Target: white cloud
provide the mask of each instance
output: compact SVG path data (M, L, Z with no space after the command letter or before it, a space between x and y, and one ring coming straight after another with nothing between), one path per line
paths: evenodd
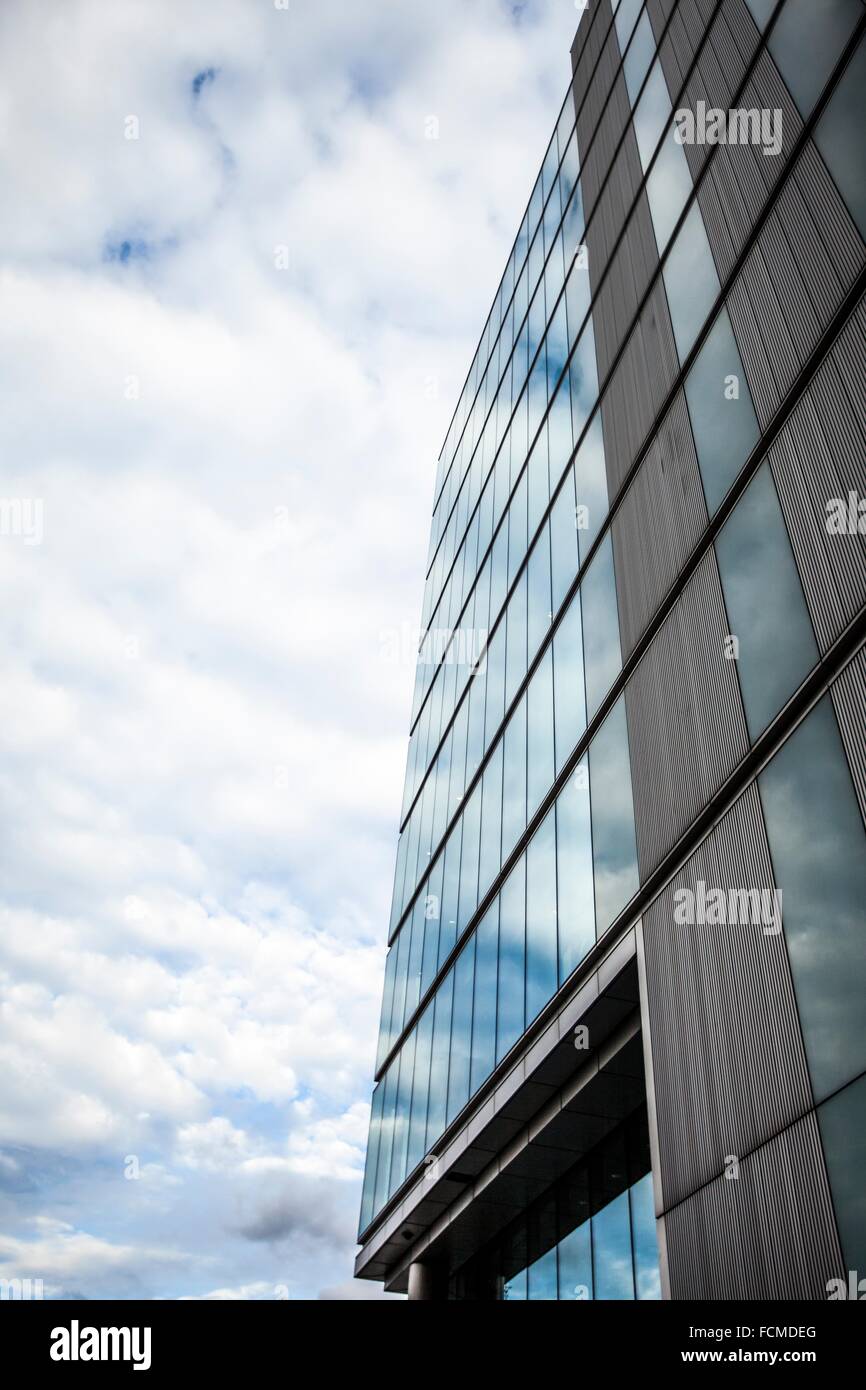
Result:
M383 637L418 622L435 458L567 82L574 8L546 0L520 16L496 0L423 6L329 0L279 10L238 0L128 0L122 7L80 0L46 10L15 0L0 9L0 120L5 217L0 247L0 363L8 401L0 418L5 494L44 501L44 543L0 539L1 641L16 660L0 686L0 811L9 830L0 849L0 1219L3 1271L33 1272L86 1295L249 1297L276 1286L338 1298L369 1295L346 1277L351 1266L412 679L411 663L388 661ZM63 1209L75 1225L36 1236L26 1222ZM124 1157L139 1158L140 1180L123 1181ZM217 74L193 97L193 76L212 66ZM124 139L128 115L140 120L139 139ZM439 119L439 139L424 139L429 115Z

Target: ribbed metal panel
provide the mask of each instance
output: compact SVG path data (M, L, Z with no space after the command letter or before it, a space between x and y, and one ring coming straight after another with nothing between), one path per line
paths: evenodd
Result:
M778 110L782 112L782 154L767 157L759 145L721 145L714 148L708 171L698 196L720 274L727 276L759 215L802 128L801 118L771 59L763 52L749 81L737 102L738 108ZM704 54L688 86L688 103L694 110L698 100L726 109L742 77L746 64L726 20L720 19L712 33L713 52L720 46L721 35L728 31L730 51L713 70L713 90L704 80L708 70L708 59ZM694 175L703 164L707 151L696 146L685 147ZM728 76L728 83L718 81L724 71ZM733 61L737 65L732 71L725 65ZM751 32L758 38L750 19ZM749 33L745 20L742 28Z
M592 162L590 152L591 142L604 110L609 131L615 127L617 139L624 126L622 115L622 93L606 106L621 58L615 27L611 28L594 71L588 66L581 80L583 85L575 88L579 109L577 120L577 138L582 170L581 176L584 205L587 215L597 195L598 183L610 164L600 166ZM590 179L586 179L583 168L584 160L588 162ZM617 84L625 92L624 80L621 75ZM630 110L626 93L626 109Z
M575 78L575 91L578 97L582 96L596 60L600 52L612 18L612 9L610 0L592 0L591 6L581 19L571 49L572 70Z
M658 265L658 252L649 206L645 195L641 194L622 240L613 257L593 310L593 320L599 376L604 379L632 322L641 299ZM603 241L612 241L615 236L612 202L605 191L599 205L599 218L593 223L588 236L590 259L598 259L596 251L599 230L603 231ZM627 139L633 143L631 131Z
M613 522L612 531L622 653L627 659L707 525L707 513L691 428L684 397L679 393L666 417Z
M811 146L806 147L791 178L774 206L730 293L728 307L749 381L758 419L764 427L791 387L824 328L866 260L866 248L820 158ZM794 249L798 242L809 251Z
M866 821L866 741L862 735L866 725L866 652L862 648L831 688L832 699L849 763L861 811Z
M626 689L636 834L640 872L642 881L680 837L744 755L749 746L734 662L724 659L724 640L728 630L714 550L709 550L639 664Z
M609 495L615 496L628 472L679 369L679 365L663 282L659 278L630 337L601 403Z
M611 57L609 47L603 56L595 83L602 84L605 96L610 89L610 99L597 126L582 119L578 125L578 145L581 158L581 185L585 214L588 220L595 209L602 183L610 169L610 178L604 193L602 206L606 206L605 222L614 228L614 237L619 231L641 181L641 167L636 142L632 133L619 152L612 168L616 147L631 118L631 109L624 78L621 72L614 81L614 72L620 57L615 48ZM606 262L613 238L598 244Z
M648 1009L652 1049L661 1182L665 1208L671 1207L724 1170L726 1155L743 1156L810 1108L813 1103L783 935L766 934L760 924L680 925L675 920L676 892L704 883L706 888L771 890L775 885L757 789L752 784L644 916L644 942Z
M852 375L860 362L860 395L865 395L862 380L863 324L855 317L850 321L769 450L769 458L821 651L827 649L866 603L866 537L858 534L827 534L827 501L840 498L847 506L850 492L866 497L866 433L847 394L836 360L845 357Z
M742 1161L738 1180L720 1177L666 1215L665 1224L671 1293L673 1299L730 1300L827 1300L827 1281L845 1274L836 1230L816 1119L814 1111Z
M713 0L681 0L671 21L660 50L663 69L672 97L679 92L684 76L690 65L704 35L714 8ZM673 7L669 2L660 6L656 4L648 7L650 18L657 43L664 23L664 19Z

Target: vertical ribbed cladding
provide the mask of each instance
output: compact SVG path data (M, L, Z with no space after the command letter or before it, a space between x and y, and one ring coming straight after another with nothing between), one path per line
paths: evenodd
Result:
M587 172L583 169L584 160L588 158L591 141L608 98L620 60L620 55L615 27L611 23L612 16L609 2L605 0L606 17L603 21L602 34L609 28L603 47L599 50L597 63L581 63L579 70L575 75L575 98L578 112L577 123L578 150L581 163L581 186L587 217L597 195L598 184L605 171L589 161ZM606 115L611 112L612 107L621 106L620 98L612 97L606 109ZM618 134L624 126L620 121ZM596 15L596 25L602 16ZM617 85L624 82L621 76Z
M574 78L574 90L579 101L585 88L594 65L600 52L612 18L612 8L610 0L595 0L581 18L571 49L571 61Z
M622 239L611 261L608 273L593 309L593 321L600 380L605 377L632 322L641 299L658 265L658 253L649 205L645 194L641 193ZM589 230L588 239L591 264L599 240L613 241L621 228L622 222L617 229L605 191L599 206L599 215ZM631 130L627 141L635 142Z
M831 688L832 699L854 783L862 815L866 821L866 744L863 737L863 732L866 725L866 651L861 649Z
M724 1171L726 1156L743 1157L812 1107L812 1097L783 935L765 933L761 924L681 925L675 921L676 892L704 883L707 889L773 889L772 867L755 784L751 785L644 916L644 949L662 1189L666 1211Z
M748 378L758 419L764 428L788 392L827 324L866 261L866 248L820 158L811 146L807 146L747 257L729 297L728 308ZM811 261L795 251L797 241L810 248Z
M739 1179L717 1178L667 1214L665 1224L672 1299L722 1300L827 1300L827 1281L845 1273L814 1110L740 1162Z
M845 357L853 376L858 361L862 364L864 325L863 300L770 449L769 458L821 652L826 651L866 602L866 538L855 530L853 534L827 534L827 503L832 499L842 499L847 509L849 492L866 497L866 404L861 365L860 418L849 399L837 362Z
M712 548L705 556L641 660L625 691L627 710L637 846L641 880L645 879L682 835L749 749L735 663L724 658L724 642L728 629L715 556Z
M707 514L693 438L684 396L680 391L666 415L653 442L612 523L612 531L621 642L623 659L627 659L696 545L707 524Z
M596 260L595 270L597 278L607 262L613 244L622 227L642 178L642 169L634 132L631 127L617 152L617 146L631 119L631 109L624 77L621 70L612 87L610 100L590 142L589 132L579 126L578 132L579 150L581 154L581 183L587 220L595 213L590 225L593 238L591 244ZM606 79L610 85L613 69L619 60L619 52L616 48L612 63L602 62L611 69ZM609 170L609 177L599 201L599 190Z
M616 495L629 471L679 370L679 365L663 281L659 278L650 294L602 399L601 406L609 496Z
M713 0L703 0L699 5L693 0L682 0L672 18L660 46L660 53L663 71L672 97L676 96L702 39L715 7ZM668 15L674 6L666 0L649 0L647 7L657 45Z

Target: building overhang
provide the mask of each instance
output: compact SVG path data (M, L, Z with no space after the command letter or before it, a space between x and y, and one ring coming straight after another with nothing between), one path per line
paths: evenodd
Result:
M369 1231L356 1259L355 1276L382 1282L390 1292L406 1292L410 1265L419 1260L451 1269L472 1256L522 1209L587 1152L644 1099L645 1088L639 1005L635 925L607 950L589 975L584 975L571 991L561 990L539 1036L531 1036L500 1078L495 1075L460 1117L441 1151L429 1157L406 1191Z

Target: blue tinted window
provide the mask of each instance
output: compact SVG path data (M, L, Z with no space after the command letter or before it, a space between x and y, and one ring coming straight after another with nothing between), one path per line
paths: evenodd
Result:
M595 1273L595 1299L600 1300L633 1300L634 1293L628 1192L624 1192L592 1217L593 1262Z
M763 464L716 540L717 557L731 631L740 644L737 666L750 736L755 739L771 721L817 661L817 648L769 465Z
M863 13L862 0L786 0L768 41L768 47L802 114L808 116L853 30Z
M611 535L608 530L581 584L580 590L582 611L587 717L591 719L619 673L621 666L621 654Z
M509 721L505 731L503 763L504 767L502 829L502 859L507 858L526 826L526 744L527 732L526 709L526 695L524 695Z
M657 1300L661 1298L661 1293L652 1174L648 1173L630 1189L629 1197L631 1208L632 1238L634 1254L636 1297L641 1300Z
M556 631L553 642L554 681L555 699L554 705L556 770L558 774L586 728L586 705L584 683L581 602L579 591L572 599Z
M476 944L470 1084L470 1095L474 1093L493 1069L495 1063L497 1004L497 970L499 923L498 901L489 909L477 931Z
M525 859L523 856L504 884L500 896L500 923L496 1061L500 1060L523 1033L525 1024L524 995L525 986L526 934L525 924L526 900Z
M862 236L866 239L866 148L862 134L866 126L866 45L862 41L830 99L815 130L814 139L845 200Z
M624 697L620 697L592 742L589 752L595 898L598 936L603 933L638 889L638 875L630 769Z
M864 947L863 909L866 902L866 845L863 822L829 697L825 697L768 764L759 781L776 881L782 892L782 918L816 1099L823 1098L866 1067L866 951Z
M722 308L686 379L685 389L709 515L714 514L758 439L759 431L750 393L726 309Z
M469 1094L473 996L476 938L474 934L457 959L454 969L454 987L447 1111L447 1123L451 1121L468 1100Z
M549 646L534 673L527 692L528 705L527 816L531 817L552 785L554 778L554 720L553 697L553 661L552 650Z
M680 361L684 361L708 315L719 290L719 282L699 207L696 201L692 206L673 244L664 266L663 275L674 333Z
M556 864L555 817L551 810L535 834L527 850L526 943L526 994L527 1022L531 1021L557 990Z
M587 761L584 757L559 795L556 805L559 964L560 983L568 976L595 942L595 924L590 801Z
M863 1175L866 1171L866 1077L861 1077L819 1108L818 1116L846 1270L857 1270L861 1279L866 1268L866 1187L863 1182ZM845 1271L840 1269L839 1276L845 1277Z

